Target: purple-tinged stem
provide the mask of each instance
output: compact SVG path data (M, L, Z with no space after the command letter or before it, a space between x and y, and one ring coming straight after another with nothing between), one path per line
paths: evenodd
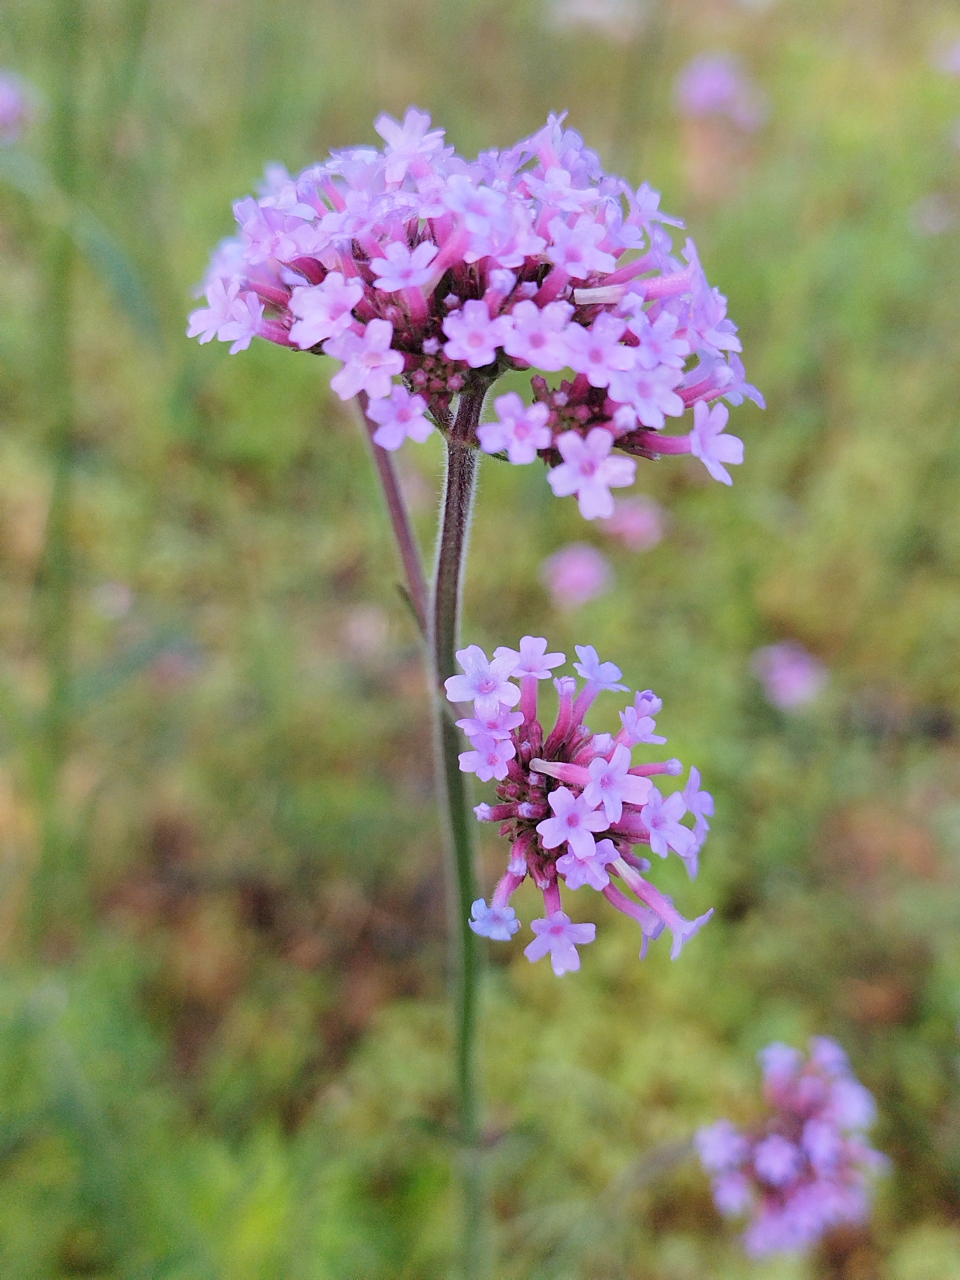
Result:
M368 432L374 460L380 478L390 520L406 578L406 593L417 620L422 638L428 636L428 605L429 595L420 551L399 483L391 454L373 441L373 435L377 428L367 415L368 398L365 392L360 392L358 399L365 426Z
M460 1146L458 1164L461 1198L461 1274L464 1280L479 1280L486 1271L485 1204L481 1160L477 1033L481 958L477 937L469 927L472 904L477 897L470 808L465 776L459 769L460 736L446 709L443 681L455 674L464 565L477 470L476 432L487 383L468 383L460 395L457 413L447 439L447 466L431 615L430 644L433 663L433 695L439 791L448 858L452 920L453 979L456 996L456 1074Z

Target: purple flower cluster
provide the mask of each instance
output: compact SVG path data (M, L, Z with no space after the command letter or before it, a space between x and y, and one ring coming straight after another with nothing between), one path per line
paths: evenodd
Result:
M726 1119L698 1132L696 1140L702 1166L711 1175L714 1202L724 1216L753 1215L743 1241L749 1255L808 1249L833 1227L864 1222L869 1212L871 1175L886 1166L886 1159L867 1144L864 1134L876 1117L872 1095L855 1079L844 1051L834 1040L816 1036L809 1041L809 1060L799 1051L781 1043L770 1044L759 1055L764 1072L764 1095L773 1113L763 1130L745 1135Z
M233 207L241 233L218 248L205 281L207 305L191 314L188 334L206 342L217 336L235 354L258 336L295 349L323 352L343 362L331 385L344 400L364 391L384 449L452 427L451 403L464 388L484 388L508 370L572 371L574 376L552 389L540 374L532 377L533 405L513 393L495 399L495 421L481 425L471 443L521 466L541 457L557 495L575 495L586 519L613 514L612 488L633 483L636 458L692 452L716 479L731 482L724 465L743 461L743 443L723 433L728 411L713 401L764 400L745 379L735 325L726 316L726 300L706 279L691 240L675 258L662 211L657 193L603 172L597 156L555 115L538 133L507 151L482 153L473 163L457 157L427 116L411 107L402 124L384 115L374 125L386 145L340 151L292 179L283 168L270 169L260 199L242 199ZM694 430L681 436L659 436L667 417L679 417L694 410Z
M666 742L654 732L661 701L649 689L639 693L620 715L622 727L618 734L593 733L583 722L588 709L602 691L627 691L615 664L600 661L594 647L577 645L578 662L573 665L585 685L566 675L554 680L560 705L554 727L546 733L538 718L538 683L567 661L563 653L548 653L546 639L524 636L517 651L500 646L491 660L474 644L456 654L464 673L445 680L447 696L454 703L474 702L473 716L458 720L473 748L460 755L460 768L486 781L496 779L499 804L476 806L479 820L501 823L500 832L512 842L509 865L488 906L482 898L473 904L471 926L478 935L507 942L520 926L509 900L528 874L543 893L545 916L531 923L535 938L524 950L531 962L549 954L557 975L581 966L577 946L594 940L595 924L574 924L561 908L560 879L571 891L587 885L641 925L642 950L667 927L673 935L672 958L678 957L684 943L712 916L712 910L690 922L679 915L672 901L644 878L651 862L634 854L633 845L644 844L662 858L672 850L682 858L692 879L713 810L713 797L701 790L698 770L691 768L686 788L664 797L649 779L655 775L677 776L683 769L678 759L632 766L632 747ZM681 822L686 814L694 819L693 829Z

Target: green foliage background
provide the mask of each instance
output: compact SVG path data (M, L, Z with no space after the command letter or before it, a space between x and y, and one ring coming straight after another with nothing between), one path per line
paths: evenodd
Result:
M464 154L511 143L563 107L609 167L663 190L665 208L683 217L741 329L748 372L769 401L731 414L748 454L729 491L678 459L640 468L639 485L670 510L669 537L643 556L618 549L550 493L541 470L485 464L472 542L465 637L488 646L542 632L556 648L589 642L663 697L670 750L699 766L718 809L697 882L665 864L657 878L691 917L714 904L718 915L674 965L660 945L641 966L634 927L579 895L572 901L599 924L580 974L559 981L511 947L492 948L485 1000L490 1172L497 1218L498 1280L956 1280L960 1275L960 948L957 935L960 844L960 363L960 81L931 66L930 49L960 32L954 7L929 0L678 0L640 5L646 21L620 33L552 25L540 0L85 0L78 61L79 197L124 256L78 272L68 350L49 350L42 275L51 204L0 175L0 554L2 665L0 816L0 1274L23 1280L84 1275L121 1280L429 1280L446 1274L451 1249L444 906L417 638L396 594L392 546L357 423L327 389L327 363L260 344L235 359L183 337L191 287L266 160L300 168L332 146L375 141L372 118L418 103ZM893 1160L870 1228L836 1238L814 1259L748 1264L685 1146L695 1126L724 1114L748 1122L759 1104L755 1050L775 1037L801 1044L809 1033L837 1035L881 1107L876 1142ZM44 801L36 785L37 726L46 688L44 538L50 494L49 369L74 377L72 697L63 781L67 862L37 890ZM717 47L738 52L771 99L770 121L751 139L676 119L671 81L688 56ZM748 666L754 647L796 637L831 667L830 691L809 711L785 717L764 704ZM554 614L536 576L541 558L574 538L601 545L615 566L616 589L573 614ZM0 57L54 100L62 89L47 51L63 8L53 0L8 0L0 14ZM434 516L441 448L406 446L400 465L426 542ZM49 109L22 147L41 160L51 149ZM484 878L492 885L505 851L482 832Z

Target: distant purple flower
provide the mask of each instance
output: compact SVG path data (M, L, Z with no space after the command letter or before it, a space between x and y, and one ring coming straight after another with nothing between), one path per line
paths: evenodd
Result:
M681 114L691 117L725 116L744 131L754 131L764 123L768 112L766 100L747 75L738 59L722 53L696 55L678 75L675 87L676 104Z
M664 537L665 513L659 504L650 498L641 496L615 500L613 515L601 520L600 525L605 533L620 540L632 551L647 551L657 545Z
M694 406L694 427L690 434L690 452L703 462L712 477L728 485L732 485L732 479L723 464L739 465L743 462L744 452L743 442L739 438L723 433L729 417L727 406L716 404L711 410L702 400Z
M540 578L549 591L555 607L565 610L575 609L608 589L611 581L610 566L602 553L587 544L572 543L554 553L543 561L540 570Z
M380 424L373 436L374 443L388 450L397 450L407 438L423 443L434 430L434 425L426 416L427 407L425 399L418 395L411 395L405 386L393 385L389 397L368 402L367 416L374 422Z
M0 146L9 145L18 141L25 127L33 116L34 108L23 81L10 72L0 71Z
M868 1146L863 1133L875 1118L872 1097L854 1077L842 1049L832 1040L813 1038L809 1060L788 1045L772 1044L758 1055L764 1068L766 1099L772 1111L763 1129L744 1135L725 1119L697 1132L696 1144L704 1170L711 1175L715 1205L725 1217L753 1213L743 1241L750 1256L811 1249L826 1232L841 1225L864 1223L870 1211L871 1176L886 1166L886 1159ZM857 1096L861 1103L850 1115L844 1112L843 1095Z
M614 442L610 433L600 428L593 428L585 439L573 431L565 433L556 443L564 462L548 472L548 480L556 496L577 495L580 512L585 518L608 517L613 514L614 504L609 488L631 484L634 478L636 464L632 458L609 456Z
M752 658L752 669L761 682L767 700L779 709L788 711L805 705L815 699L823 689L828 679L828 669L795 641L785 641L756 650Z
M576 947L594 941L597 927L593 924L573 924L565 913L558 911L544 919L536 919L531 922L531 928L537 936L525 949L524 953L533 963L549 953L554 972L558 977L566 972L579 970L581 961Z
M385 398L390 395L393 377L403 371L403 356L390 347L393 329L392 322L374 318L366 325L362 337L349 330L323 344L325 353L344 361L344 366L331 380L331 388L345 401L365 390L370 399Z
M516 465L530 463L535 460L539 449L549 448L552 443L552 433L546 424L549 414L547 406L539 403L526 407L517 393L511 392L495 399L495 409L498 416L496 421L482 424L478 428L477 433L481 448L488 453L506 452L510 462Z

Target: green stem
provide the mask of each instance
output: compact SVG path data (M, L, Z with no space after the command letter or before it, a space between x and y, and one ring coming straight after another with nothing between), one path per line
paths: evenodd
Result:
M59 227L52 231L46 255L41 353L43 381L48 394L49 444L53 475L40 581L40 617L47 670L47 699L42 720L40 766L37 781L42 837L41 860L33 895L33 933L38 942L46 931L51 915L73 916L76 904L70 902L73 886L65 883L69 873L60 793L62 772L68 749L71 708L71 612L73 572L70 532L73 481L72 464L74 410L71 368L71 311L75 250L69 234ZM51 169L59 188L72 197L76 192L78 156L75 89L78 80L81 39L81 0L58 0L51 11L51 63L56 73L56 93L53 104Z
M455 919L452 934L456 1004L456 1078L459 1129L458 1172L462 1200L461 1273L465 1280L479 1280L485 1269L485 1211L480 1148L480 1106L477 1036L481 960L478 940L468 925L476 890L472 837L472 818L464 775L459 768L460 737L444 707L443 682L455 673L463 573L477 469L477 452L473 441L487 385L479 384L464 389L447 445L447 467L433 601L431 639L434 674L434 701L440 799L444 821Z

